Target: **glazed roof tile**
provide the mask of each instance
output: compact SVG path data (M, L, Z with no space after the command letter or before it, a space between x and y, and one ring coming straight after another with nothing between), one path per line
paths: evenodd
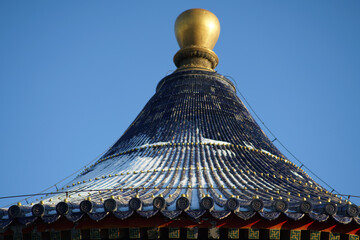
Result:
M326 221L330 215L338 213L333 218L340 223L359 222L357 206L351 205L343 205L339 199L314 181L300 168L287 159L273 144L259 127L236 94L233 84L222 75L208 71L190 70L176 72L161 80L154 95L120 139L94 164L85 170L56 193L52 194L43 200L46 214L41 219L46 222L56 221L60 215L55 208L59 202L67 200L71 210L66 217L71 221L78 221L86 213L90 218L98 221L108 215L103 206L105 199L114 199L116 203L115 216L121 219L130 217L134 210L145 217L157 215L158 210L154 208L154 198L160 196L166 201L165 209L161 210L162 214L169 218L174 218L184 210L191 218L198 218L208 210L214 218L223 219L234 210L238 217L245 220L251 218L259 211L260 216L269 220L277 219L283 211L289 219L300 220L305 214L318 221ZM36 220L30 206L26 206L21 209L25 213L21 218L25 225ZM93 211L87 213L80 206L83 201L90 197ZM10 224L11 218L5 210L0 221L3 228ZM179 198L188 198L189 205L179 209ZM207 207L200 202L207 196L215 205ZM325 211L325 207L336 206L335 212ZM133 199L138 199L140 206L129 202ZM236 205L232 210L231 200Z
M203 71L185 71L170 75L160 82L157 91L121 138L110 149L103 157L65 186L66 191L85 191L72 196L73 201L81 201L90 194L93 200L118 195L125 206L128 200L137 194L145 205L152 205L152 198L161 194L168 199L170 205L182 194L187 195L195 210L203 195L209 194L214 199L217 206L223 207L227 199L233 196L238 196L240 200L251 200L255 195L265 200L281 198L293 201L301 201L304 197L315 202L328 200L339 201L314 181L305 173L285 158L261 130L238 97L233 86L229 80L219 74ZM65 198L65 193L52 197L54 203ZM103 190L99 193L95 190Z

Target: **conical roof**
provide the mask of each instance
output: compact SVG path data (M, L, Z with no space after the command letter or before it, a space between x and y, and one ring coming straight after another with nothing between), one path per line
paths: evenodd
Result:
M171 207L182 194L191 200L191 208L199 208L198 204L204 196L211 196L219 208L224 207L228 198L236 197L241 201L247 201L256 198L266 200L282 198L291 201L299 201L305 198L312 201L340 200L335 198L313 180L298 167L284 157L263 132L236 94L236 89L231 81L213 70L219 61L216 55L212 50L220 34L220 23L215 15L203 9L192 9L181 14L175 24L175 33L181 49L173 58L178 70L162 79L156 88L156 92L123 135L96 163L87 169L64 188L73 191L86 191L72 198L82 201L87 190L112 189L116 192L90 193L94 200L117 195L125 204L135 195L147 205L151 205L154 196L163 196ZM60 196L61 200L67 196Z
M255 195L264 200L276 199L280 197L298 202L304 198L314 201L326 201L333 197L298 167L284 157L263 132L236 94L235 88L231 81L218 73L201 70L190 70L176 72L162 79L158 85L156 93L149 101L127 130L105 155L71 182L69 190L123 189L123 191L91 194L93 200L119 195L126 202L136 194L145 203L152 205L153 196L163 195L171 206L182 193L189 197L193 204L199 203L203 196L209 194L219 206L223 207L229 197L236 196L241 200L251 200ZM76 197L80 201L84 199L82 195ZM190 207L198 208L197 204Z
M240 202L258 198L262 200L285 199L289 202L298 202L304 199L316 203L323 201L340 201L314 181L301 169L288 160L284 156L273 144L261 129L236 94L236 89L231 81L213 70L218 63L218 58L212 50L220 34L220 23L214 14L202 9L195 9L183 12L178 18L175 25L175 31L181 50L173 57L178 70L159 81L156 92L123 135L96 163L88 168L63 188L68 192L76 191L69 199L73 202L80 202L90 195L93 201L116 196L126 207L129 200L135 196L141 200L145 206L152 206L153 198L160 195L165 198L169 207L176 209L176 200L182 196L190 199L190 209L198 209L201 199L205 196L213 198L218 208L224 208L228 199L237 198ZM62 193L53 199L53 203L64 200L69 194Z

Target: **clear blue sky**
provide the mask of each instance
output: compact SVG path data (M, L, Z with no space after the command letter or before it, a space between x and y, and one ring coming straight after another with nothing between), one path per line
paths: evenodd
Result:
M360 1L236 1L232 2L208 1L139 1L135 4L128 1L0 1L0 158L1 162L0 196L36 193L48 187L86 165L109 147L119 138L154 93L157 84L165 75L176 69L171 60L178 49L173 28L175 19L184 10L197 7L208 9L217 15L221 24L220 38L214 50L221 59L216 71L234 78L239 89L268 126L287 147L311 169L338 191L345 194L360 195L360 161L359 157L360 111ZM18 199L0 200L0 207L14 202ZM289 154L279 147L282 152L297 164Z

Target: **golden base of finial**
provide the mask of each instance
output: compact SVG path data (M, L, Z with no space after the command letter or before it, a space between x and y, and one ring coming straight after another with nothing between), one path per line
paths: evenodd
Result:
M214 69L218 64L219 60L217 55L213 51L208 48L197 46L191 46L181 49L175 54L174 59L174 64L178 67L178 71L179 69L190 68L196 68L205 69L209 70L214 71Z

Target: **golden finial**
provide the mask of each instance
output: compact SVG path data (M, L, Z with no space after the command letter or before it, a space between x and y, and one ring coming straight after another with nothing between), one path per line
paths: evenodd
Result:
M208 10L196 8L197 9L190 9L180 14L176 20L175 25L175 32L176 38L181 49L176 54L174 57L174 63L179 69L188 68L196 68L212 70L218 65L218 57L212 50L217 42L220 32L220 24L218 18Z
M198 46L208 48L212 50L217 42L220 32L220 25L219 21L215 15L208 10L202 9L196 8L198 9L190 9L180 14L176 20L175 25L175 32L178 43L181 48L185 48L191 46Z

